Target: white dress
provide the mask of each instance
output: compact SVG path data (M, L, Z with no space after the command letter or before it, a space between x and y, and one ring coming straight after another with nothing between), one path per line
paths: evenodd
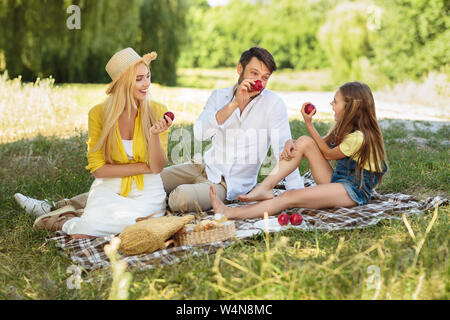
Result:
M165 214L166 202L166 195L160 174L144 174L144 190L139 190L136 185L135 181L133 181L131 191L127 197L120 196L121 188L122 178L96 178L93 183L90 189L84 213L81 217L73 218L64 223L62 230L66 233L71 235L76 234L81 234L101 237L120 233L127 226L136 223L137 218L144 217L158 211L153 217L161 216ZM132 142L124 141L125 150L128 156L132 158Z

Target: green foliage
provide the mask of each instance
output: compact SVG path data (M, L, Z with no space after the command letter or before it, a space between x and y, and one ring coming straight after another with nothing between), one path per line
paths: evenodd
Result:
M180 66L187 67L215 68L220 67L235 67L242 52L252 46L257 45L268 49L274 56L280 68L313 69L328 67L328 61L324 51L316 38L316 33L324 19L323 12L329 10L336 1L332 0L304 1L281 0L277 1L241 1L233 0L226 6L208 8L203 1L194 0L196 4L202 3L201 6L191 6L187 16L189 42L183 48L181 57Z
M448 72L450 55L450 18L449 14L450 2L443 0L430 1L422 0L397 0L393 1L375 0L329 0L307 1L284 0L276 1L230 1L229 5L210 8L204 0L191 0L189 10L187 14L188 40L181 55L179 64L181 67L198 68L235 67L238 58L243 51L253 45L258 45L266 48L272 52L280 68L288 68L302 70L322 69L331 66L334 84L355 80L367 82L375 89L391 83L410 79L417 80L425 76L431 71Z
M154 80L164 83L174 82L176 61L178 56L178 40L182 37L184 0L168 1L164 0L154 1L132 0L126 1L90 0L30 0L26 1L16 0L0 0L0 21L3 29L0 35L0 51L3 50L6 62L6 67L11 77L21 76L26 81L34 81L36 77L47 77L51 75L59 82L106 82L111 81L104 69L106 63L114 53L126 47L133 47L140 53L150 47L163 50L162 61L155 67L162 76L154 73ZM81 29L69 29L66 23L73 13L67 13L67 8L73 4L80 7ZM156 16L160 17L161 21L155 24ZM162 48L163 39L168 44Z
M326 49L328 55L333 69L333 78L337 81L341 81L344 79L361 79L363 71L362 65L366 63L367 57L371 55L371 47L369 41L369 30L367 26L367 6L365 3L353 2L346 2L339 5L328 13L326 22L321 28L319 32L319 38L322 44Z
M345 2L340 4L328 13L326 23L320 28L319 37L328 54L333 70L333 77L336 82L340 82L352 80L362 80L376 88L388 83L403 81L407 79L418 80L432 70L448 69L450 59L450 18L448 14L450 6L449 2L444 0L430 1L403 0L389 1L378 0L373 3L367 1Z
M12 79L20 74L25 81L52 76L58 82L108 82L109 78L103 67L113 53L126 47L133 47L141 54L154 50L158 52L158 59L152 63L152 80L162 84L176 85L176 68L212 68L235 67L242 52L252 46L258 45L268 49L274 56L280 69L310 70L331 68L334 85L351 80L365 81L374 89L405 80L420 80L432 71L450 73L450 2L446 0L301 0L232 0L225 6L210 7L207 0L132 0L126 1L90 0L0 0L0 71L7 69ZM81 8L81 30L69 30L65 22L72 15L65 10L73 4Z
M441 68L448 68L450 64L450 2L446 0L403 0L387 1L377 0L376 2L383 6L383 13L379 30L373 40L374 56L373 62L379 67L381 72L394 81L409 79L419 79L431 70L441 70Z
M183 40L183 35L185 26L184 21L184 16L187 9L186 4L184 0L165 0L163 1L145 1L142 6L140 14L141 24L141 38L137 47L142 52L149 52L155 50L158 54L158 59L152 62L152 80L162 84L176 85L176 62L178 59L180 49L179 48Z

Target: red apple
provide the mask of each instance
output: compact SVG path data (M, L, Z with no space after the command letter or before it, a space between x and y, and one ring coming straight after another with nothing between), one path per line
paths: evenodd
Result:
M306 105L304 110L306 114L310 114L315 108L316 107L312 104L310 103Z
M282 226L286 225L288 224L290 220L290 216L286 213L281 213L278 217L278 223Z
M261 91L263 88L262 81L260 80L255 80L255 82L252 86L253 90L256 91Z
M165 113L164 116L164 117L167 116L173 121L175 117L173 113L169 111Z
M302 215L297 213L293 213L290 218L290 221L292 225L300 225L302 223L303 219Z

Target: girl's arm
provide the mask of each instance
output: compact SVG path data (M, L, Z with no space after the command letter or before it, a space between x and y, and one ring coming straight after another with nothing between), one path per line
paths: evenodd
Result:
M307 128L311 136L318 146L321 152L326 160L336 160L341 159L347 157L342 152L338 146L331 148L328 146L327 142L323 139L315 128L312 122L312 117L316 112L316 108L309 114L305 114L305 106L310 103L307 102L302 105L301 112L303 117Z

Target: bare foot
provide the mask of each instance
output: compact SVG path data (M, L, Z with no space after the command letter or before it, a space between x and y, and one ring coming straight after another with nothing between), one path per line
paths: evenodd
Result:
M210 189L210 197L214 213L220 213L224 215L228 218L231 218L229 214L229 209L233 209L232 208L228 208L216 195L216 192L213 186L211 184Z
M272 199L274 198L273 191L272 189L268 189L263 186L259 183L252 191L246 195L240 195L237 197L239 201L246 202L259 201Z

